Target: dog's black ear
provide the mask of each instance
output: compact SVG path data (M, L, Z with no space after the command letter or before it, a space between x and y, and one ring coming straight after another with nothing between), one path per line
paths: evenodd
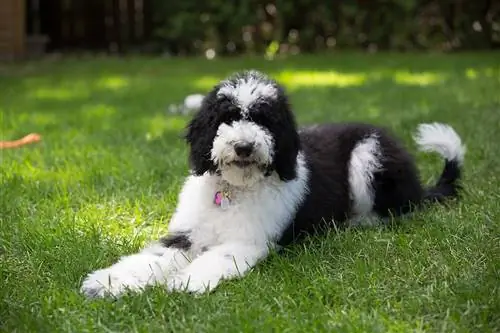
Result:
M193 117L187 127L185 138L190 147L189 158L190 165L194 174L200 176L208 171L215 172L217 168L216 167L211 159L211 150L213 145L213 141L217 133L216 112L216 96L214 92L212 92L204 98L200 109Z
M297 156L300 149L300 142L295 119L285 96L278 104L281 110L277 110L279 115L279 127L274 131L275 145L274 168L282 181L288 181L296 178L297 174Z
M284 134L279 143L276 147L274 167L279 176L281 180L286 181L292 180L296 178L297 174L296 170L297 168L297 157L300 145L298 136L296 132L289 132L289 134L285 136Z

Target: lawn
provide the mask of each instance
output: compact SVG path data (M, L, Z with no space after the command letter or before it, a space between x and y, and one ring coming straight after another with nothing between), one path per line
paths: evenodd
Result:
M447 332L500 332L500 54L381 54L345 54L301 56L271 61L254 58L208 60L153 58L81 58L0 66L1 138L10 140L34 131L43 135L42 143L20 149L0 151L0 331L11 332L147 332L158 331L215 332L311 332L315 331L378 332L442 331ZM416 156L424 183L434 183L443 166L438 156L417 153L410 136L418 123L437 121L452 124L467 145L463 199L446 207L433 207L405 219L399 227L345 230L293 246L280 255L274 254L243 279L224 283L212 294L195 297L185 294L168 294L156 286L141 295L128 295L116 300L87 300L77 292L85 273L110 264L121 255L138 250L144 242L162 235L174 210L178 192L187 173L186 146L181 136L189 117L167 113L168 104L180 102L188 93L205 92L220 78L242 68L255 68L268 72L287 86L298 121L302 124L327 121L365 121L387 126L400 136Z

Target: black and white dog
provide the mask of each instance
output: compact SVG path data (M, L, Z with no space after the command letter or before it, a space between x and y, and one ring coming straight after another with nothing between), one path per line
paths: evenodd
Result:
M421 185L413 159L400 144L383 129L365 124L324 124L298 130L284 89L275 81L256 71L238 73L221 82L204 98L201 108L189 124L187 134L192 172L187 178L179 197L177 208L169 224L167 236L136 254L124 257L111 267L93 272L85 278L81 290L88 297L118 296L128 290L139 291L150 285L162 285L169 291L185 291L198 293L212 290L223 280L242 276L268 255L271 248L286 245L307 234L335 225L339 227L362 223L374 219L404 214L426 202L444 200L458 195L460 170L465 151L460 138L452 128L443 124L421 124L414 139L422 150L438 152L445 160L444 170L436 185L427 189Z

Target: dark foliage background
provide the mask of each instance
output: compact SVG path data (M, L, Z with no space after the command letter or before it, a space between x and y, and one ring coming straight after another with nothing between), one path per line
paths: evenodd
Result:
M167 1L163 0L152 0L153 41L157 48L172 54L196 54L206 52L221 54L264 53L270 56L282 53L312 52L327 49L363 49L371 51L384 50L452 50L491 49L500 47L500 0L356 0L336 1L314 0L277 0L271 1L249 0L230 1L224 0L212 0L203 2L198 0Z

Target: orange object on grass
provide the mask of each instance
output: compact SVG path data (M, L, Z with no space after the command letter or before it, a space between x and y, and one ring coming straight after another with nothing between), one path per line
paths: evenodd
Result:
M40 141L41 140L41 136L40 135L35 133L30 133L32 134L27 135L20 139L12 141L0 141L0 149L15 148L17 148L27 144L35 143Z

